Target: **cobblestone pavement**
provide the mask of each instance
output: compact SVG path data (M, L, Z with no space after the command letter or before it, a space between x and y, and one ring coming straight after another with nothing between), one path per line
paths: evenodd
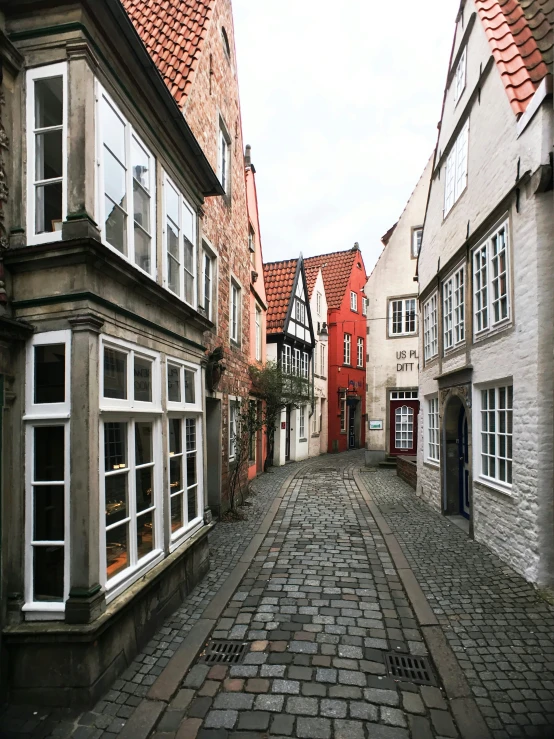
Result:
M513 737L554 737L554 607L545 602L529 584L483 546L471 540L458 528L417 498L411 488L398 478L394 471L363 469L361 476L369 492L400 544L463 669L494 739Z
M268 737L295 737L299 739L424 739L459 736L440 688L393 680L387 674L384 654L388 651L426 655L425 643L382 537L352 477L351 468L362 464L363 455L351 453L322 460L305 468L290 485L271 528L246 575L215 628L213 637L246 642L248 652L242 664L212 666L198 661L184 678L181 688L156 727L155 739L264 739Z
M254 494L243 509L247 515L247 521L227 523L220 521L210 535L210 572L185 600L179 609L175 611L104 697L90 712L76 716L67 711L55 711L25 706L11 706L0 713L0 738L34 739L72 737L79 739L91 739L116 737L141 700L221 587L247 547L286 478L303 463L297 463L273 469L271 473L263 475L254 481L252 487Z

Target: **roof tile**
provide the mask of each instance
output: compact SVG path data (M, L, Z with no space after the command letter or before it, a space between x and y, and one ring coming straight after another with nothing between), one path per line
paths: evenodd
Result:
M340 251L313 257L306 258L304 262L307 276L309 270L321 268L324 284L326 298L329 310L339 309L341 305L346 291L353 266L356 261L360 261L365 275L365 269L361 252L357 249L350 249L345 251Z
M266 315L267 334L274 334L281 333L284 328L284 323L291 297L298 260L292 259L283 261L264 264L264 279L268 309Z

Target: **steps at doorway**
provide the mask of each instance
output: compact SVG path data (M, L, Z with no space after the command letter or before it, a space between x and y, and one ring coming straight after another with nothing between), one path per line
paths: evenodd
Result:
M379 463L379 467L384 468L396 468L397 466L397 462L396 457L391 456L387 456L383 461Z

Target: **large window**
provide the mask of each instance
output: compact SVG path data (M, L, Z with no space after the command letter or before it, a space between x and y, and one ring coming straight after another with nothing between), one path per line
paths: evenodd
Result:
M434 462L439 462L440 458L439 414L438 396L427 400L427 460Z
M445 188L444 209L444 216L446 216L465 189L467 182L468 137L469 135L469 122L466 122L452 146L446 162Z
M63 612L69 589L69 510L70 466L69 449L70 373L71 335L68 330L36 334L27 348L26 420L26 493L25 604L23 609L31 619L34 614L54 614Z
M364 342L363 338L359 337L357 339L357 367L363 367L364 363L363 359L364 349Z
M195 288L196 266L196 214L193 208L166 174L164 178L164 205L165 219L164 223L165 243L165 251L164 284L170 290L190 305L196 308L196 292Z
M465 338L465 301L464 268L462 267L455 272L443 285L443 299L444 351L445 351L463 342Z
M99 135L100 145L99 158L101 174L99 180L100 194L99 201L102 240L123 255L141 269L153 277L156 273L156 260L155 237L156 232L155 189L156 174L155 159L114 103L104 91L99 91Z
M467 47L464 48L458 62L456 69L454 80L454 102L457 103L461 96L465 88L466 80L467 52Z
M508 276L508 237L507 230L508 226L507 222L498 228L478 247L473 251L474 299L474 333L478 335L495 328L508 320L510 316L509 283Z
M482 477L499 482L510 487L512 483L512 440L513 388L511 384L497 387L489 388L481 390L481 466L480 473Z
M343 352L343 362L346 366L351 364L351 350L352 336L346 332L344 335Z
M65 219L67 210L67 175L66 171L67 155L67 67L64 62L34 69L27 71L27 234L29 243L41 243L61 238L62 221Z
M406 299L397 299L389 301L389 332L390 336L415 334L417 330L416 298L408 298Z
M437 293L434 293L424 305L424 357L426 362L438 354L438 329L437 306Z
M287 374L291 374L292 370L292 353L290 345L283 345L282 354L282 369L283 373Z

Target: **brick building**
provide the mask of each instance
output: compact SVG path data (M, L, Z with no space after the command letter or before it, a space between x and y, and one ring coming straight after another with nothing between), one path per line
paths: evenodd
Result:
M320 268L322 273L328 310L328 372L327 376L328 390L328 452L337 452L364 447L366 435L366 351L367 305L364 290L367 280L363 257L357 244L351 249L305 259L307 269Z
M244 156L231 0L172 0L154 4L141 0L123 0L139 33L224 189L224 197L206 200L201 226L202 236L201 261L203 292L200 304L205 314L215 325L203 338L210 353L207 371L206 419L208 452L211 460L207 470L208 505L215 513L226 506L229 471L234 459L235 410L236 400L248 397L249 391L251 261L249 247L249 222L246 191Z
M552 65L554 53L554 4L540 0L466 0L459 8L434 161L418 268L421 314L419 394L422 403L418 460L418 491L428 502L455 520L527 579L539 583L554 583L553 443L554 252L552 248L554 217L552 190L552 155L554 116L552 101Z

